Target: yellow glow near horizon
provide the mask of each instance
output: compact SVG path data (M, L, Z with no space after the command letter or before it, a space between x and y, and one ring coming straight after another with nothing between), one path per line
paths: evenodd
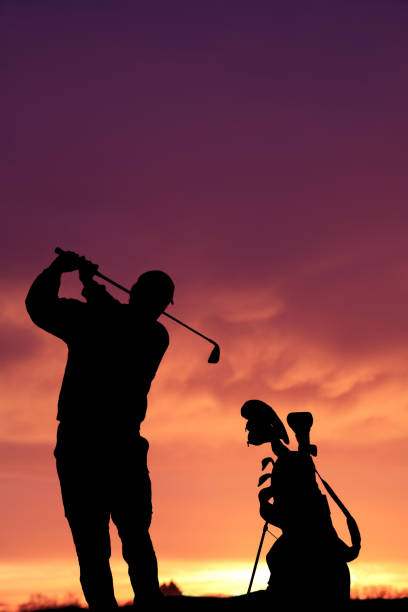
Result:
M12 563L0 565L0 589L1 595L0 610L15 610L18 605L27 601L34 596L40 594L60 605L73 602L85 605L79 582L79 572L74 558L70 561L59 561L51 563ZM251 575L253 560L240 560L198 561L165 559L159 563L161 583L175 582L185 595L199 596L206 595L238 595L246 593ZM359 596L377 593L384 589L391 593L408 590L408 582L404 565L359 563L350 564L353 592ZM116 597L121 604L131 601L133 597L128 577L126 564L118 559L113 559L111 564L114 577ZM253 586L254 591L266 588L269 576L265 562L260 562Z

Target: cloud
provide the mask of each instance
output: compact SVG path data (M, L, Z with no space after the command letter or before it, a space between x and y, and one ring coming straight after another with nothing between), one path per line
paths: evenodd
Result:
M0 324L0 367L3 371L12 368L16 365L33 358L38 355L42 343L38 335L34 330L30 331L23 327L2 321Z
M52 455L53 451L53 447L49 444L16 443L2 440L0 443L0 478L17 478L21 477L31 479L29 480L55 478L55 470L54 461Z
M3 281L2 288L3 294L0 309L0 368L2 372L10 369L36 357L40 352L43 344L41 334L38 334L31 322L25 309L25 297L28 287L26 288L19 283L11 283Z

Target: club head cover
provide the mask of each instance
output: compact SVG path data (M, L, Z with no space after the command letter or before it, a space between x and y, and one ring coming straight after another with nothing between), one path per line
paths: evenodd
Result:
M313 415L309 412L293 412L288 414L287 418L287 422L289 426L294 432L299 445L299 450L306 452L313 456L317 455L317 446L310 444L310 432L313 422Z
M260 445L266 442L271 442L272 437L284 441L287 445L289 442L289 438L283 423L271 406L260 400L248 400L241 408L241 416L247 420L246 430L248 431L248 444L256 445Z

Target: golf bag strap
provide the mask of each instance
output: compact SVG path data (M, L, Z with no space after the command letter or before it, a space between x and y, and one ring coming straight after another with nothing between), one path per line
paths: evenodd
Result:
M346 517L347 518L351 517L351 514L339 498L335 493L329 484L323 479L315 467L315 471L322 483L328 493L333 500L341 510Z
M348 528L351 539L352 545L349 549L350 551L354 551L353 554L349 559L350 561L357 557L359 553L361 546L361 535L356 521L328 483L321 477L316 468L315 467L315 472L319 477L329 495L341 510L346 518Z

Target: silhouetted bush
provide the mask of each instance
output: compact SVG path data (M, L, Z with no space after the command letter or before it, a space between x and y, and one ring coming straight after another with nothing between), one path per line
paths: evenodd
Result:
M160 587L160 590L164 596L181 596L182 592L180 588L172 581L171 581L167 584L163 583Z

